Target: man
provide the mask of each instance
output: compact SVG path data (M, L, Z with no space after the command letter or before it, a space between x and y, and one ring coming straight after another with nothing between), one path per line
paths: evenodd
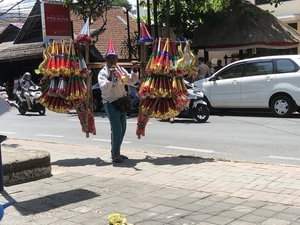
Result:
M117 163L122 163L124 159L128 159L128 157L124 155L121 155L120 150L121 146L126 130L126 120L127 115L125 111L121 111L117 108L115 104L117 100L121 99L126 96L126 92L125 85L135 84L139 74L135 73L129 74L125 69L120 67L117 65L118 59L117 54L114 48L113 44L112 39L110 39L107 51L105 55L106 64L101 70L98 75L98 80L101 91L102 92L103 106L106 113L110 122L111 130L111 154L112 162Z
M206 77L212 76L211 75L211 73L209 67L205 64L204 60L205 61L203 57L199 57L198 59L199 63L198 70L198 74L195 79L194 81L198 80L203 79Z
M219 59L217 62L217 66L215 67L214 68L216 72L222 68L223 68L222 64L222 60Z
M130 103L131 109L133 111L134 111L138 108L136 108L137 104L139 101L138 93L139 89L140 81L138 78L136 83L132 85L128 85L128 92L129 94L132 99ZM132 61L132 65L131 73L138 73L138 61Z
M32 80L31 82L31 74L28 72L26 72L22 77L20 85L21 85L21 96L25 97L26 98L27 106L28 104L28 109L30 110L32 109L31 104L29 89L29 87L34 86L36 86Z

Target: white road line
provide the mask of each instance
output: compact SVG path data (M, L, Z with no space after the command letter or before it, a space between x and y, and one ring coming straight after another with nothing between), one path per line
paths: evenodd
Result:
M14 132L10 132L4 131L0 131L0 134L17 134Z
M107 142L111 142L111 140L107 139L91 139L94 141ZM124 141L121 143L128 144L132 142Z
M300 158L288 157L274 156L269 156L266 158L278 159L291 160L295 160L300 161Z
M55 137L62 138L66 136L55 135L41 134L36 134L36 136L40 136L49 137Z
M194 151L206 153L215 153L215 151L213 150L206 150L202 149L190 148L181 147L173 146L166 146L165 148L177 149L181 150L185 150Z

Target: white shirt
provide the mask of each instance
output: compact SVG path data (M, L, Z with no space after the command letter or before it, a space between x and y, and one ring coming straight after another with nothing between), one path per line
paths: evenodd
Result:
M126 96L125 84L126 85L135 84L138 77L137 73L135 73L129 74L124 68L120 67L118 67L124 75L128 78L127 82L123 83L122 83L120 78L119 77L116 72L115 72L111 81L109 80L108 79L110 71L109 67L106 64L100 71L98 75L98 81L102 94L103 103L116 101L118 99L122 97Z

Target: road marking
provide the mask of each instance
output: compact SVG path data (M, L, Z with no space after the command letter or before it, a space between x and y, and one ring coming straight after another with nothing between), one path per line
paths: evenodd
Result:
M288 157L274 156L268 156L267 158L279 159L290 160L296 160L300 161L300 158Z
M206 153L215 153L215 151L213 150L206 150L202 149L190 148L181 147L173 146L166 146L165 148L177 149L181 150L185 150L194 151Z
M55 137L62 138L66 136L55 135L41 134L36 134L36 136L40 136L49 137Z
M10 132L4 131L0 131L1 135L2 133L5 134L17 134L14 132Z
M111 142L111 140L107 139L91 139L94 141L107 142ZM132 142L124 141L121 143L128 144Z

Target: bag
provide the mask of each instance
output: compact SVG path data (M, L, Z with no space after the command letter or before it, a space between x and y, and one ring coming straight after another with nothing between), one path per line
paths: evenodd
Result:
M131 97L127 95L127 96L122 97L115 101L111 102L111 104L113 104L116 109L117 110L121 112L127 112L131 109L130 108Z

